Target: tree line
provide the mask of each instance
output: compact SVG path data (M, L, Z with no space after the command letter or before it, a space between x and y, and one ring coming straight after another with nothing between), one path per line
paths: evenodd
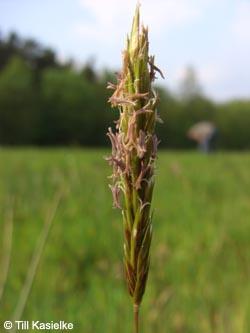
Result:
M101 73L97 72L91 62L87 63L81 68L76 69L72 61L61 63L52 49L44 47L34 39L24 39L13 32L6 37L0 36L0 145L36 145L40 146L61 145L104 146L110 144L105 134L108 128L118 116L118 111L111 108L107 101L111 93L106 88L106 83L115 81L114 71L106 70ZM188 129L196 122L206 120L212 121L218 129L216 147L220 149L250 149L250 100L238 100L221 103L216 103L203 95L195 80L194 72L189 71L189 75L182 85L181 94L177 95L170 92L167 88L160 86L155 87L160 97L158 110L163 122L157 126L158 135L161 139L160 147L172 149L187 149L195 147L195 143L190 141L187 136Z

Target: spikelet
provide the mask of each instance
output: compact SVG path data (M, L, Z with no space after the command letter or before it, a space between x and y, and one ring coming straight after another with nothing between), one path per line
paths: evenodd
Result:
M149 44L148 39L148 30L143 25L140 32L140 21L139 6L138 4L132 26L131 35L127 39L126 49L123 53L123 65L121 73L117 75L117 85L108 83L108 88L115 90L109 101L113 107L118 107L120 116L116 124L117 131L113 133L110 127L108 133L112 146L112 155L106 159L113 167L113 182L110 186L114 201L113 207L118 207L122 209L125 236L124 253L124 264L128 291L133 300L135 315L135 331L138 332L138 312L145 290L149 267L150 258L149 254L152 235L152 218L151 205L155 174L155 162L157 155L158 138L154 132L156 122L158 118L156 108L158 97L151 87L151 83L156 77L156 72L163 76L161 72L154 64L154 57L148 57Z

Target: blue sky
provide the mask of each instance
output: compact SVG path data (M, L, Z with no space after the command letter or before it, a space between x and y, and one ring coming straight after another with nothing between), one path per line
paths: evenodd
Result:
M162 84L166 84L171 90L177 90L180 82L184 76L187 66L192 65L195 69L205 94L217 100L223 100L235 98L250 98L250 0L141 0L141 17L144 24L149 26L150 48L150 53L156 55L156 62L166 75L166 81L158 80ZM125 45L126 36L129 31L136 3L136 0L6 0L0 0L0 31L5 34L12 30L17 31L22 37L32 37L51 47L56 49L60 59L65 60L71 57L75 59L77 63L82 64L91 58L95 59L96 69L106 68L117 69L121 68L121 53Z

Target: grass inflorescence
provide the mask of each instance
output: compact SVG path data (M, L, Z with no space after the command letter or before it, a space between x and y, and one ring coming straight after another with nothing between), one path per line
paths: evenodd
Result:
M127 40L126 48L123 54L123 64L121 73L117 75L117 85L108 83L108 88L115 90L109 100L112 106L119 108L119 118L116 122L116 129L114 133L110 127L108 133L112 146L112 155L107 159L113 167L112 182L110 186L114 200L114 206L122 209L125 236L124 253L124 262L127 286L129 293L133 300L135 319L135 332L138 332L138 317L139 309L145 290L149 267L150 257L149 253L152 235L152 214L151 205L155 175L155 162L157 155L158 138L155 133L155 125L158 118L156 107L158 99L157 95L150 85L156 77L156 70L162 75L161 71L154 65L154 57L148 54L149 45L148 36L148 29L143 26L140 30L140 20L139 5L137 5L135 16L133 21L131 33ZM123 200L120 199L123 193Z

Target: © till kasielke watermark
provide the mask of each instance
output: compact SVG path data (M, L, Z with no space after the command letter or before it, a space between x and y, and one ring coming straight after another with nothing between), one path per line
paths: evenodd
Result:
M61 321L54 322L54 321L47 322L35 321L36 320L28 321L23 321L17 320L15 321L5 321L3 324L3 328L6 330L10 330L14 328L19 331L38 330L38 331L55 330L61 331L65 330L65 331L69 330L73 330L74 326L74 324L69 322Z

